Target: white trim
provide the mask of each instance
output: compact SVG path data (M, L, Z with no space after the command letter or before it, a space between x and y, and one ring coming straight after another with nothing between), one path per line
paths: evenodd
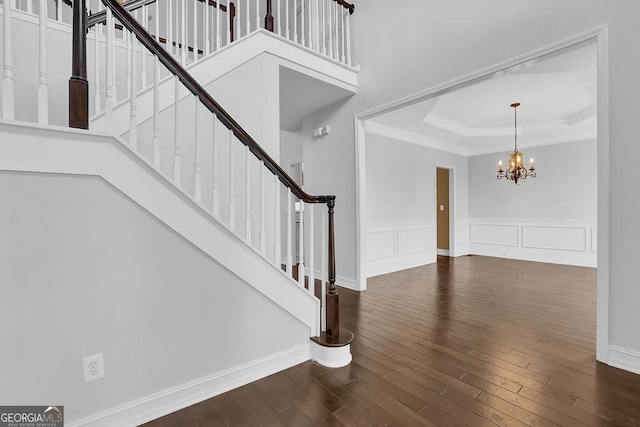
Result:
M609 365L628 371L638 374L640 374L640 352L635 351L613 346L609 346L608 349Z
M467 157L503 152L508 149L504 147L486 147L470 148L459 146L433 138L388 125L368 120L365 123L366 132L434 149ZM562 136L537 138L534 143L519 143L519 147L525 149L572 142L591 140L596 139L598 135L588 132L583 134L566 137Z
M366 265L367 261L366 246L367 226L366 203L366 171L365 148L365 121L360 119L356 116L354 119L355 125L355 162L356 206L356 289L362 291L366 290L367 286L367 282Z
M437 255L442 256L450 256L450 250L441 249L437 249Z
M604 363L609 363L609 302L610 298L609 279L609 247L610 201L610 152L609 129L609 66L608 53L609 49L608 26L606 25L591 31L591 37L597 37L598 60L597 69L598 104L597 181L598 206L597 211L598 225L598 236L597 249L598 257L596 311L596 359Z
M356 114L354 118L355 122L356 213L357 217L356 240L357 256L359 267L357 271L357 281L361 285L366 282L364 248L366 236L366 218L364 210L366 200L365 159L365 137L364 127L366 121L387 112L453 91L497 76L526 62L539 60L543 57L554 54L562 50L596 38L598 49L598 185L598 227L599 231L598 242L597 305L596 359L608 364L609 338L609 207L610 182L609 175L609 99L608 28L606 24L555 43L452 80L433 87Z
M479 255L543 262L591 267L596 267L598 263L597 254L592 248L592 239L597 238L597 221L580 219L531 219L509 218L469 218L469 253Z
M350 344L345 346L337 347L332 347L322 346L312 341L311 346L311 359L323 366L333 368L338 368L346 366L351 362L352 358L350 350Z
M419 145L438 150L466 156L468 156L468 150L463 147L456 147L449 143L446 143L439 140L388 125L366 120L365 125L366 132L395 139L402 141Z
M106 411L68 424L69 427L89 425L96 426L125 426L138 425L166 415L273 374L311 359L311 347L309 343L278 353L175 387L153 394Z

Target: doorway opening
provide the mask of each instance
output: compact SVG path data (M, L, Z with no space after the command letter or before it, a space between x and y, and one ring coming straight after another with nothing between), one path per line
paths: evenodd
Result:
M452 180L450 177L450 169L436 167L436 229L437 255L446 256L450 256L451 246L451 225L454 223L451 217L452 207L451 205L454 199L451 193L451 186Z

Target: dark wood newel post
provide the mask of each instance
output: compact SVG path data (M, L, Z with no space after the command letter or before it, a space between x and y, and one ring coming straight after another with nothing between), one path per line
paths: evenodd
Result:
M327 204L328 208L328 263L329 261L328 270L329 287L327 291L326 302L326 322L327 320L326 333L328 337L337 337L339 334L339 297L335 283L336 279L335 262L335 250L334 227L334 215L335 199L330 199Z
M69 81L69 126L75 128L88 129L89 120L88 87L86 59L86 43L87 23L86 0L73 0L73 7L72 64L72 75Z
M272 14L272 0L266 0L266 8L267 10L265 18L265 29L272 32L274 31L274 18Z

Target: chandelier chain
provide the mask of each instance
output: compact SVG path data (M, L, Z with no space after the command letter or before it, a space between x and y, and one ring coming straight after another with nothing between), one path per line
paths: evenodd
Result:
M518 106L514 107L514 125L515 143L515 151L519 150L518 149L517 145L518 141L517 122L517 107Z

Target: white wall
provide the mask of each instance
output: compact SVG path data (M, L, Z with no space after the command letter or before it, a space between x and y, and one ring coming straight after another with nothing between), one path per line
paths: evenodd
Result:
M467 177L467 157L453 154L373 134L367 134L366 145L366 162L367 264L366 269L367 277L434 262L436 258L436 235L435 222L436 188L435 183L436 167L452 168L451 176L455 184L455 197L451 205L454 210L455 224L465 224L468 210ZM455 239L452 245L455 254L459 253Z
M282 351L309 344L309 329L200 251L105 182L95 177L0 172L0 189L3 207L0 211L0 307L0 339L9 350L0 353L0 400L5 404L34 404L45 401L64 403L68 423L190 382L238 368ZM106 378L92 383L83 383L81 358L103 352Z
M469 157L469 204L470 252L475 254L507 257L538 261L591 266L596 267L597 261L597 140L588 140L523 149L527 158L535 158L538 176L535 180L528 179L517 187L511 182L496 179L498 160L506 161L506 152Z

